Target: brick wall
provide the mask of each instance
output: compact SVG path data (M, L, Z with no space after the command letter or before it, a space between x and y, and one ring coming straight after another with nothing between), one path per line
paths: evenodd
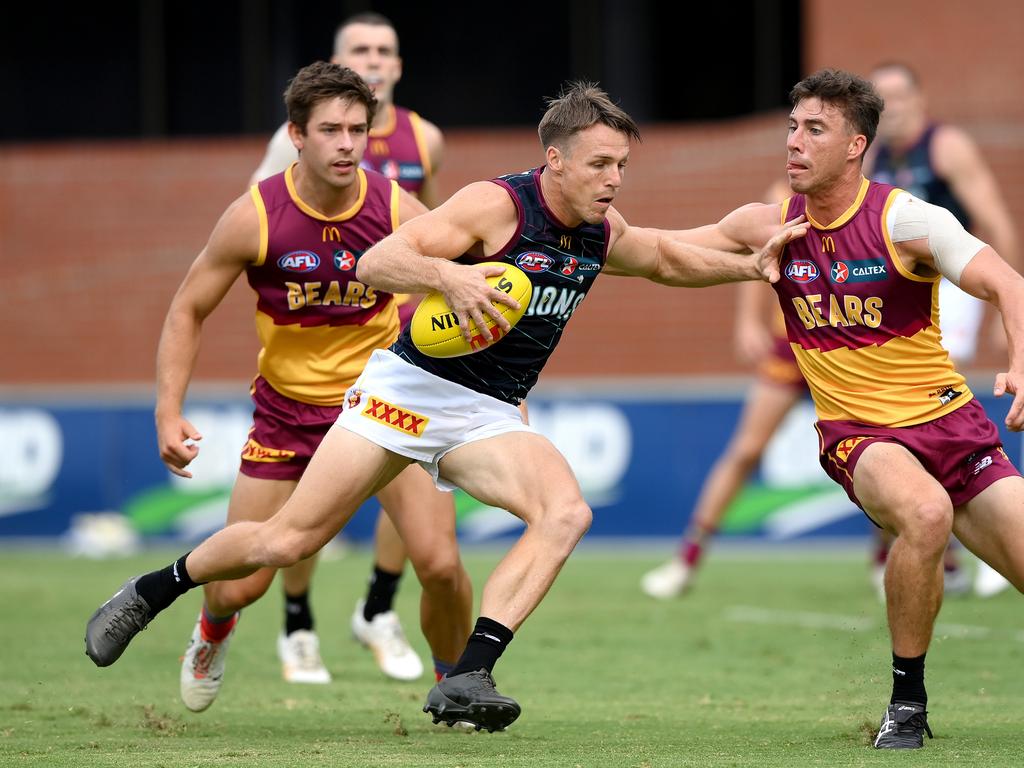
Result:
M161 322L173 292L224 208L239 194L263 150L261 140L138 142L0 147L0 325L3 329L0 384L151 383ZM975 0L969 18L949 5L912 0L901 3L866 0L849 8L827 0L807 0L809 69L829 64L864 71L880 58L906 57L919 67L938 115L958 121L976 137L993 166L1017 220L1024 214L1024 53L1015 36L1024 26L1024 4ZM670 289L624 278L602 278L575 317L547 375L730 374L743 372L733 360L730 339L735 290L732 286L695 290ZM645 127L643 144L636 145L617 206L631 223L680 229L713 221L738 204L757 198L782 170L785 118L780 113L715 124ZM469 181L529 167L542 158L532 129L481 132L457 131L448 134L448 160L438 180L445 196ZM196 379L237 381L253 375L256 350L252 294L242 280L208 322ZM984 347L978 367L998 367L1000 357ZM927 34L905 34L924 20L930 23Z

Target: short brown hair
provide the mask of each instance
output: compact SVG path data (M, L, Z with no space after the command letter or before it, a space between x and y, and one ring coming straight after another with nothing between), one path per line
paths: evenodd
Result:
M610 127L636 140L640 140L639 128L634 121L626 112L611 101L607 94L593 82L575 81L564 85L558 97L547 100L547 109L538 126L538 132L542 147L557 146L563 148L566 141L577 133L599 123Z
M790 93L790 101L795 106L805 98L818 98L823 102L836 106L843 114L850 127L867 138L867 147L873 142L876 134L880 115L884 108L884 102L875 89L871 82L847 71L836 69L823 69L807 77L796 84Z
M340 41L343 33L347 27L357 24L363 24L369 26L379 26L388 27L395 31L396 41L396 47L398 43L397 31L390 19L379 13L371 11L367 11L354 14L348 17L340 23L335 32L334 39L334 55L337 56L341 53L340 48Z
M375 97L370 89L360 76L350 69L333 63L319 61L300 69L290 82L284 94L289 120L297 125L305 134L310 115L317 104L323 101L336 98L358 102L366 105L368 125L372 125L377 104Z

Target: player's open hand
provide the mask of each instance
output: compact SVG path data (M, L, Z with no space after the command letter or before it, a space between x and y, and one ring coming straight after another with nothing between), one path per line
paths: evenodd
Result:
M192 478L192 473L184 469L198 455L199 447L195 444L203 438L198 430L187 420L180 415L163 419L157 418L157 435L160 458L173 474L186 478Z
M490 317L503 333L507 333L511 327L510 323L492 303L496 301L515 310L519 309L519 303L508 294L488 284L485 278L504 274L505 266L493 264L470 266L452 264L456 269L449 270L445 280L445 285L441 292L452 311L456 314L463 338L469 344L473 336L473 332L470 327L471 320L479 333L485 333L487 328L485 315Z
M800 216L784 224L768 241L756 255L758 265L763 279L770 283L776 283L780 277L780 257L786 244L807 234L809 225L804 216Z
M1010 370L1012 371L997 373L993 394L998 397L1008 393L1014 396L1005 420L1006 427L1013 431L1024 431L1024 372Z

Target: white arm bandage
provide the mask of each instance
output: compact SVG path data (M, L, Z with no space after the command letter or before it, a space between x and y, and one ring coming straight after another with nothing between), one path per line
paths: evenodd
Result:
M253 174L256 181L261 181L270 176L282 172L298 159L298 152L292 143L285 122L275 133L268 144L266 153L260 165Z
M923 201L903 191L890 207L886 223L892 242L897 243L927 238L936 269L954 284L958 285L962 271L975 255L988 245L966 231L956 218L946 209Z

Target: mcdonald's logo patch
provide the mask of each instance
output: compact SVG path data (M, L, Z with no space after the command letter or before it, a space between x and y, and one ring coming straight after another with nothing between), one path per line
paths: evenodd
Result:
M428 417L407 410L386 401L370 396L366 405L362 412L363 416L375 420L400 432L420 438L429 420Z
M282 255L277 262L278 267L284 270L297 273L308 273L313 271L320 265L320 259L318 255L310 251L295 251Z
M822 238L822 253L828 252L834 254L836 250L835 242L833 236L827 235Z
M295 451L284 449L269 448L262 445L250 438L244 448L241 454L241 460L246 461L268 463L277 463L286 462L292 459L295 455Z
M564 235L560 235L559 247L567 250L572 248L572 236L563 234Z
M333 226L326 226L323 228L322 241L325 242L331 241L332 242L341 242L341 237L339 227L331 225Z

